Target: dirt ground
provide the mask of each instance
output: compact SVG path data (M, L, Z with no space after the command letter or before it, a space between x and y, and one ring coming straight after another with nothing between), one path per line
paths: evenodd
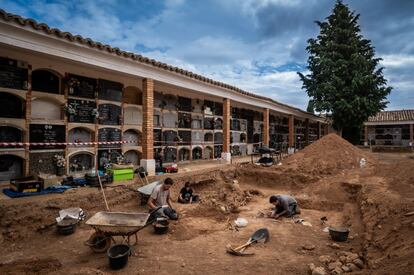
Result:
M352 274L414 274L414 215L406 216L414 210L414 157L409 154L370 153L354 147L336 136L329 135L302 151L284 160L282 164L271 167L261 167L249 164L214 167L172 176L176 182L172 191L173 198L177 197L179 190L186 181L190 181L194 189L202 198L201 203L190 205L174 204L180 215L179 221L172 223L168 235L155 235L152 227L147 227L138 233L138 243L134 248L126 268L119 271L110 270L106 254L93 253L84 243L94 231L82 221L74 234L67 236L57 235L55 226L50 226L60 209L71 207L82 207L89 217L105 209L99 189L82 188L59 194L0 201L1 244L0 261L0 274L164 274L312 274L341 274L348 271ZM147 212L147 208L141 205L134 182L110 186L105 189L112 211L135 212ZM302 213L294 218L268 219L261 214L269 210L268 197L273 194L291 194L298 200ZM225 250L227 243L235 246L243 244L255 230L267 227L270 233L270 242L253 245L246 250L254 256L238 257L227 254ZM350 237L347 242L334 243L323 229L328 226L345 226L350 228ZM233 222L238 216L248 220L248 227L236 229ZM308 226L295 222L299 217L313 226ZM361 158L366 159L366 167L360 168L359 163ZM327 221L323 223L321 217L326 217Z

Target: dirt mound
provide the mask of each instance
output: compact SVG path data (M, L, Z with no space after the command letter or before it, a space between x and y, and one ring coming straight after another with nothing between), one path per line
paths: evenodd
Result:
M32 275L43 274L54 272L60 269L62 265L59 260L53 257L49 257L47 258L42 258L22 259L18 260L8 263L4 264L0 264L0 274L28 274Z
M360 161L363 157L368 165L372 164L373 160L372 156L370 154L363 151L353 145L335 134L329 134L320 139L307 147L284 160L282 164L289 168L314 175L324 174L325 175L331 175L341 170L357 168L360 164Z

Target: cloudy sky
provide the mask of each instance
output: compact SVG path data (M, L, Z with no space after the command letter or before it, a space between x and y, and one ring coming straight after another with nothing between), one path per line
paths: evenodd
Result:
M232 84L249 91L269 96L277 100L305 109L309 98L301 88L301 83L296 72L306 70L307 54L305 50L307 39L317 36L319 30L314 21L323 19L328 16L334 5L334 0L135 0L87 0L64 0L48 1L0 0L0 7L9 12L32 18L49 25L130 51L199 73L217 80ZM371 40L376 49L377 57L383 58L382 64L385 68L385 75L394 90L389 98L388 110L414 108L414 0L343 0L351 9L361 14L360 21L363 35Z

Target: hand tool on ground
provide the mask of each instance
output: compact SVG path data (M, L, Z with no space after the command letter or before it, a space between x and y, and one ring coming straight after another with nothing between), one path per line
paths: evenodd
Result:
M244 253L244 250L249 246L254 243L256 243L260 240L264 239L264 242L267 242L269 239L269 232L267 228L263 228L258 230L249 238L249 239L246 243L238 247L234 248L230 247L232 246L227 246L227 250L226 248L227 253L234 255L240 256L249 255L254 255L251 253Z

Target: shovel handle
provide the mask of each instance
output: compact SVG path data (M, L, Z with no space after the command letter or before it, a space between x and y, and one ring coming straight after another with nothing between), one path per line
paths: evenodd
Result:
M254 242L256 241L252 240L249 240L249 241L242 245L238 247L234 248L234 250L239 250L246 247L250 245Z

